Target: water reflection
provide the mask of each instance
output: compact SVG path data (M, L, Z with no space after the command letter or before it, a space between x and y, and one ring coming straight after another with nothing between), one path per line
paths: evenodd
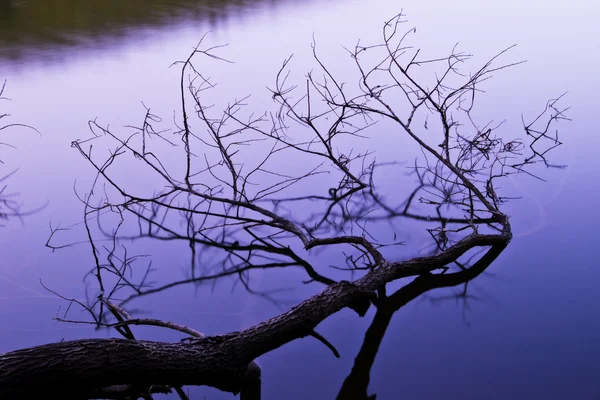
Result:
M392 294L379 303L372 321L365 334L364 340L356 357L350 373L344 382L338 395L338 399L376 399L376 394L369 396L368 391L373 364L379 351L387 330L395 313L412 301L430 290L461 285L465 285L463 290L454 296L466 304L467 298L467 284L484 272L504 250L504 246L490 249L485 255L466 269L462 271L446 275L437 275L421 276Z
M472 303L469 329L462 324L460 309L450 302L434 307L412 303L392 317L371 372L370 390L384 399L402 397L414 399L597 398L598 388L600 293L597 289L598 270L589 240L597 230L599 213L590 212L600 201L596 187L598 136L594 105L598 89L595 69L598 55L583 38L598 36L594 13L585 11L584 1L556 9L540 1L503 3L494 9L491 3L463 1L432 7L429 3L406 1L410 21L418 27L424 50L446 52L457 40L461 47L483 57L513 43L519 43L514 59L528 59L530 63L490 82L488 100L481 112L494 118L536 113L542 101L570 89L574 121L566 147L570 170L552 177L544 187L529 180L520 183L532 192L509 208L516 231L529 233L515 240L493 266L493 272L503 279L478 278L470 288L487 301ZM155 25L136 21L136 14L152 15L144 9L118 23L86 21L105 31L86 30L84 25L65 31L28 25L22 7L51 3L0 0L0 79L8 78L15 120L38 126L45 135L39 140L20 140L20 173L9 182L34 207L52 197L50 211L27 220L25 231L2 229L1 314L5 323L0 331L3 351L54 341L100 335L83 326L59 324L51 320L60 304L40 287L39 278L61 292L74 296L82 294L81 277L90 264L90 251L83 247L52 255L42 247L48 237L48 222L80 220L80 207L72 192L74 179L92 174L68 146L71 141L87 135L86 121L96 116L115 127L140 121L140 99L169 115L176 100L169 90L174 82L166 66L185 55L212 22L219 33L231 34L233 57L254 79L239 76L220 80L225 98L257 92L272 82L272 72L288 54L307 48L313 31L327 50L354 44L356 38L379 32L379 23L399 10L396 1L371 1L368 7L351 5L349 1L328 10L325 0L299 11L283 1L230 2L232 13L222 19L209 19L210 12L183 14L153 12ZM371 321L341 312L318 329L339 348L343 360L336 359L313 340L302 340L283 347L262 359L265 398L334 398L349 371ZM212 334L236 330L271 316L280 311L262 301L231 294L229 284L219 290L182 293L181 299L166 294L144 308L154 310L153 316L187 324ZM177 277L190 260L169 248L160 248L154 265L171 265ZM544 228L530 235L531 227L539 227L533 199L541 199L548 219ZM273 28L266 18L254 18L255 9L273 7L280 18ZM39 58L69 61L56 68L36 68ZM203 20L204 26L192 32L179 32L179 26ZM172 340L151 329L140 331L140 337ZM290 294L290 306L311 293L303 289ZM95 49L105 49L101 57L71 63L81 53L96 57ZM243 29L228 20L251 15ZM284 284L288 281L276 274L266 284ZM183 8L180 2L143 2ZM207 399L231 398L221 393L208 392ZM109 1L115 8L125 9L128 2ZM172 307L174 301L188 302L191 307ZM308 24L294 19L301 12ZM165 43L154 40L161 31ZM140 46L146 37L152 46Z
M67 59L75 52L92 51L118 45L131 36L152 36L158 31L177 25L183 25L193 23L207 23L207 30L226 23L234 16L238 19L266 7L274 7L287 0L205 0L201 1L187 0L132 0L128 1L112 0L100 2L93 2L74 0L0 0L0 61L24 62L28 59L42 58L46 60Z
M129 312L117 311L138 299L181 290L187 285L212 283L226 277L234 277L250 292L281 287L262 284L258 276L294 269L306 272L304 279L327 286L348 275L376 283L389 267L384 257L393 262L399 259L397 234L404 235L413 221L425 226L415 226L414 231L428 230L434 241L433 255L405 264L400 263L385 281L420 276L387 299L380 283L367 286L380 291L374 333L368 332L360 358L372 361L355 367L340 396L349 399L361 391L366 398L370 370L384 333L377 325L388 325L394 312L428 290L464 284L480 274L503 250L509 238L510 227L494 205L502 200L493 190L493 182L468 181L474 175L506 176L519 173L539 156L538 143L528 148L535 154L529 159L522 145L491 138L496 126L482 132L476 127L462 128L456 139L446 135L444 148L458 160L454 165L425 142L439 143L442 130L429 121L432 137L423 134L406 136L390 115L388 124L372 129L372 121L385 112L376 111L379 104L392 111L400 98L370 90L349 100L348 90L309 75L310 96L299 95L293 83L279 78L270 97L276 102L276 118L247 115L245 98L217 111L206 102L216 87L193 66L218 56L208 49L182 63L182 76L180 108L185 111L173 122L178 128L173 130L149 110L139 127L120 135L94 122L90 124L93 135L72 144L98 173L98 179L87 192L85 228L97 263L88 276L92 281L91 303L81 304L94 318L90 323L113 327L112 318L129 318ZM451 54L447 59L423 60L409 53L407 63L433 65L447 72L439 75L466 80L448 96L457 96L461 101L447 104L446 92L440 89L446 78L433 90L443 106L430 99L444 126L448 126L447 114L471 117L472 90L497 67L488 64L471 78L463 78L449 60L466 61L466 56ZM178 243L180 251L187 245L191 261L184 279L174 277L166 262L155 275L150 266L139 268L133 245L145 242L149 247L156 243ZM411 137L435 159L419 158L410 177L404 164L373 156L379 147L407 147ZM413 108L409 122L423 105L415 93L423 92L421 79L389 67L392 82L377 78L378 87L408 87L404 95ZM378 66L391 55L399 63L405 62L405 52L393 51L404 36L394 36L403 23L400 15L384 34L386 46L369 47L369 61ZM478 262L456 260L474 246L495 246ZM139 177L150 178L151 187L133 190L128 182ZM308 249L329 248L334 270L325 269L327 256ZM108 156L98 152L106 139L116 147ZM539 121L543 130L545 119L558 120L562 112L555 109ZM369 308L369 302L359 302L351 307L363 316ZM263 353L244 355L236 354L243 366ZM158 276L167 281L148 288L146 282ZM146 168L127 180L136 162ZM381 193L379 182L391 182L391 190ZM416 189L406 195L398 187L407 189L416 178ZM358 45L353 54L355 61L366 48ZM502 234L483 235L486 226ZM287 62L277 76L288 76ZM430 275L428 271L443 269L445 275ZM371 79L363 79L363 88L371 88ZM303 118L299 114L306 109L314 116ZM122 336L133 338L132 332L121 330ZM111 244L101 249L99 238ZM323 102L334 112L321 111ZM518 164L504 164L505 156ZM448 272L455 262L459 272ZM373 135L368 143L361 135ZM399 221L399 227L385 228ZM488 164L489 156L498 161ZM172 305L179 304L174 294ZM297 96L303 101L290 101Z
M16 149L9 140L0 141L0 228L5 228L9 220L13 219L22 220L23 217L31 215L43 208L24 210L19 199L19 193L12 193L7 183L18 170L15 166L7 165L3 159L2 151L7 149L14 150ZM17 130L25 129L41 134L35 128L28 125L12 121L10 121L10 114L6 112L3 107L10 99L4 96L6 85L6 80L0 84L0 130L6 136L10 136L11 130L14 134Z

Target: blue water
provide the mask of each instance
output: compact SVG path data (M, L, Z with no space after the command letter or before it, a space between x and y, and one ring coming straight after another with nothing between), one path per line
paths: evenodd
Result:
M410 24L418 27L414 43L428 54L446 54L456 42L481 62L507 46L518 43L508 61L527 59L527 63L497 74L486 86L486 94L479 104L479 115L499 121L506 118L510 129L519 129L520 113L530 117L541 110L546 100L568 91L565 101L573 122L560 126L564 145L555 154L556 162L570 165L567 169L542 171L547 183L521 178L505 187L523 199L507 204L516 237L488 271L469 284L470 301L440 300L462 288L436 291L407 305L394 315L372 370L369 391L382 399L565 399L596 399L600 397L600 291L596 288L600 276L594 248L600 224L597 151L600 142L597 125L598 61L598 11L587 2L580 0L558 8L541 1L489 3L457 2L425 5L413 0L402 3ZM140 101L168 119L176 107L178 71L168 65L185 57L208 29L211 44L230 43L221 54L236 64L207 62L201 66L220 84L212 99L217 103L250 94L258 109L269 99L267 90L283 60L294 52L293 77L299 82L310 67L310 44L314 34L318 47L337 74L351 74L341 45L353 46L359 38L367 42L379 39L381 22L400 11L395 1L315 1L307 2L265 2L226 9L226 18L213 20L201 13L169 19L161 24L133 26L117 36L109 31L69 33L76 39L62 46L40 37L0 50L0 80L7 79L6 94L12 101L0 104L14 122L30 124L42 134L26 129L5 130L0 141L12 143L18 149L0 148L3 170L20 169L7 183L10 191L18 193L24 209L46 208L20 221L12 218L0 232L0 317L0 352L61 340L109 335L90 326L55 322L52 317L63 314L67 304L42 288L40 281L65 296L84 297L82 278L94 263L86 243L54 252L44 246L50 232L49 223L66 227L80 222L84 211L72 188L85 193L94 173L70 143L89 136L87 121L94 118L119 130L122 125L139 123L144 111ZM361 320L352 311L343 311L322 323L317 330L335 344L342 356L339 360L312 338L296 341L260 358L264 399L334 398L350 370L373 315L373 309ZM319 286L302 286L302 274L287 272L256 277L262 287L295 287L280 294L281 307L232 287L233 280L219 282L216 287L182 288L135 303L154 317L189 325L207 334L225 333L258 323L319 290ZM162 279L172 276L183 277L190 260L183 246L162 245L153 247L153 263ZM154 327L136 329L139 338L176 341L178 336ZM140 171L130 170L126 179L133 188L156 184ZM193 398L227 399L233 396L205 388L193 388ZM408 229L400 233L408 240L406 254L423 246L422 238ZM84 240L80 224L63 237L66 242ZM389 157L397 154L382 141L382 153ZM335 261L335 254L323 254L323 266ZM73 319L84 315L69 311Z

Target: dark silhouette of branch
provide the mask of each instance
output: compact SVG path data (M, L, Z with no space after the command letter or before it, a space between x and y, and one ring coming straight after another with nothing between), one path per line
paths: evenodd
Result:
M394 314L411 301L432 289L456 286L460 284L465 284L474 279L486 270L501 253L507 245L498 245L488 249L483 256L467 269L449 274L429 275L422 275L409 284L403 287L388 297L379 299L376 312L372 322L365 334L363 344L356 358L352 369L338 394L337 399L375 399L374 395L369 396L367 391L370 379L370 372L384 336Z
M208 98L217 85L196 66L196 57L215 62L227 61L215 54L222 46L204 47L205 37L185 61L180 62L180 115L169 129L145 104L143 121L124 135L90 120L91 138L71 143L97 175L87 193L75 192L85 207L82 223L94 264L86 278L89 293L87 302L64 298L87 311L90 320L57 319L115 329L124 339L91 339L51 344L0 355L0 396L7 399L19 393L32 396L37 389L25 383L33 380L47 393L84 397L118 392L150 397L154 386L174 390L185 399L181 385L208 385L252 399L260 398L260 371L254 359L298 338L313 336L339 357L336 347L314 329L325 319L347 307L363 317L372 305L378 309L353 369L340 391L339 398L367 398L369 372L386 328L394 312L413 299L433 289L465 284L483 272L512 240L511 222L501 207L509 199L498 193L499 182L519 173L538 177L537 165L552 166L547 155L560 144L555 124L567 119L558 99L549 102L544 111L530 122L523 122L524 136L516 139L499 124L480 122L473 108L485 82L496 72L521 63L499 62L511 48L502 51L469 74L462 69L473 57L454 48L448 56L426 59L408 43L414 29L403 31L404 17L401 13L384 24L382 42L368 47L359 43L347 52L357 78L353 86L336 76L312 44L316 69L307 74L303 84L290 83L291 57L284 61L269 92L276 109L259 114L247 110L248 95L234 100L218 111ZM277 316L242 331L208 337L191 328L163 321L135 317L127 307L136 299L190 284L198 285L232 276L248 291L276 301L270 294L256 290L254 271L285 268L305 271L308 282L322 285L322 291ZM150 278L157 267L150 262L140 265L149 255L134 255L124 243L159 242L183 243L189 248L190 268L183 279L172 275L167 282L153 283ZM396 159L379 160L365 139L385 136L386 146L413 145L419 153L410 169ZM399 225L421 226L432 246L410 258L391 247L407 244L398 239ZM175 344L137 340L132 333L137 323L178 330L191 336ZM146 169L151 185L135 189L122 182L122 162L133 162ZM328 270L315 260L317 251L326 248L339 254L340 262ZM54 250L67 247L58 237L64 230L53 225L47 246ZM403 278L414 279L388 297L385 285ZM107 140L113 146L107 157L97 150ZM428 77L414 71L421 66L436 71ZM414 180L414 191L406 190L400 179ZM467 262L462 260L475 250L485 251ZM381 189L396 178L394 189ZM389 224L385 233L380 223Z

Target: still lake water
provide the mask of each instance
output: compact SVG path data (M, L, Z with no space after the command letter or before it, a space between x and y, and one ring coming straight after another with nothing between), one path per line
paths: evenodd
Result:
M235 65L207 64L206 69L220 83L215 102L252 93L255 101L270 100L264 86L270 86L282 61L294 52L297 77L308 70L312 34L328 62L344 74L341 45L352 46L360 38L368 42L379 39L381 23L403 9L412 25L419 27L414 44L431 54L445 54L456 43L482 61L509 45L518 44L510 60L528 59L528 63L498 75L489 83L481 114L499 120L506 118L519 122L520 112L530 116L539 111L546 100L569 90L565 102L573 107L569 115L574 121L561 127L565 144L556 155L556 162L570 165L567 170L546 171L547 185L520 179L513 188L523 199L507 205L517 236L493 266L468 286L474 296L466 310L461 302L432 300L456 291L439 291L406 306L394 316L372 370L370 391L382 399L564 399L600 399L600 274L593 236L600 227L598 149L600 145L598 122L599 8L582 0L558 8L541 1L477 2L473 1L439 2L427 6L417 1L201 1L106 2L101 11L78 1L0 1L0 80L8 80L1 113L8 112L12 121L36 126L42 136L26 129L5 130L1 139L18 149L0 148L5 170L20 169L7 183L10 192L18 192L25 209L48 204L37 214L8 222L0 232L0 352L59 340L108 335L88 327L52 321L62 303L42 288L39 281L67 296L83 297L82 278L93 262L85 244L53 253L44 246L49 234L49 222L66 226L80 222L83 210L73 191L74 182L83 189L94 174L70 143L88 136L87 120L95 118L114 127L138 123L143 116L141 101L166 117L176 108L178 71L168 65L185 57L206 31L212 44L230 43L221 54ZM336 345L343 358L335 359L316 340L305 339L287 345L261 358L264 399L333 399L350 369L373 313L361 319L350 311L338 313L317 329ZM274 315L279 308L221 283L213 290L183 290L159 296L139 305L155 317L186 324L211 335L240 329ZM167 247L157 249L153 265L170 265L172 274L183 274L187 259ZM298 287L282 296L289 307L319 288ZM138 329L138 338L173 340L171 334L155 329ZM233 396L198 387L191 398L227 399ZM287 286L299 281L291 275L277 278ZM264 285L269 286L275 278L261 276Z

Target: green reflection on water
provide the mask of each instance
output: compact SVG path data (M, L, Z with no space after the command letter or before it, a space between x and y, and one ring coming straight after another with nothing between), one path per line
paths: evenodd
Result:
M196 21L208 23L209 27L213 27L235 15L245 14L255 8L275 5L282 1L274 0L116 0L93 1L71 0L0 0L0 60L13 60L22 61L34 57L39 57L42 52L51 57L56 53L79 46L111 45L124 36L139 28L159 28Z

